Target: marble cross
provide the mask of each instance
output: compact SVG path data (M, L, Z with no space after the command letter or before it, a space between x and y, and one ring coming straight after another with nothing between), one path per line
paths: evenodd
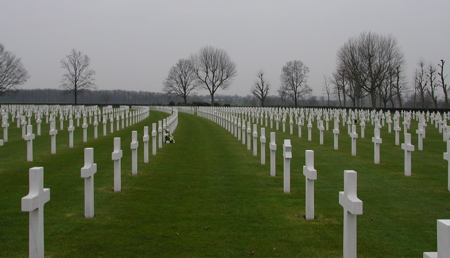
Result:
M411 134L407 133L405 135L405 143L402 143L401 147L404 151L404 172L405 176L411 176L411 151L412 153L415 149L414 145L411 144Z
M3 140L4 142L8 142L8 129L9 125L8 120L8 116L7 114L3 114L2 116L2 120L3 136Z
M352 125L352 130L350 134L349 134L351 138L351 152L352 156L356 156L356 139L358 138L358 134L356 132L356 125Z
M156 155L157 153L157 136L156 123L152 123L152 155Z
M334 121L334 127L333 131L334 137L334 150L338 150L338 139L340 131L339 128L339 121L340 120L336 119Z
M418 124L418 130L417 128L416 132L418 136L418 150L422 151L423 149L423 143L424 133L423 124L421 123Z
M56 153L56 136L58 132L59 131L55 129L55 122L53 121L51 122L50 123L50 129L49 134L51 137L51 153L54 154Z
M310 220L314 219L314 181L317 180L317 172L315 168L314 167L314 151L312 150L306 150L305 152L305 156L306 164L303 168L303 174L305 177L306 185L305 192L306 190L305 205L305 212L306 212L305 216L306 220Z
M94 176L97 171L97 165L94 161L94 148L84 148L84 167L81 168L81 178L84 178L85 192L85 217L90 218L94 217Z
M123 157L123 153L121 149L121 138L119 137L115 137L114 140L114 150L112 153L112 159L114 162L114 191L116 192L121 191L121 158Z
M250 150L251 150L251 139L252 141L251 134L251 122L249 121L247 121L247 149Z
M144 126L144 133L143 137L144 149L144 163L149 163L149 143L148 145L149 139L148 130L148 126Z
M260 146L261 160L261 164L264 165L265 163L265 147L266 141L265 132L265 128L261 128L260 137Z
M132 131L132 141L130 145L130 149L132 150L132 174L134 175L138 173L137 151L138 149L139 143L137 140L137 131Z
M163 133L162 129L163 131L162 125L162 121L158 121L158 148L162 148L163 137Z
M27 125L27 133L24 137L24 141L25 139L27 142L27 161L33 161L33 141L35 138L35 134L32 133L32 125Z
M319 140L320 145L323 145L324 135L323 137L324 129L325 129L323 125L323 120L319 120L319 124L318 128L320 132L320 142Z
M85 115L83 118L82 130L83 128L83 142L87 142L87 127L88 129L87 119Z
M276 152L277 148L276 141L276 137L275 132L271 132L270 135L270 146L269 144L270 152L270 176L276 176Z
M253 124L253 156L257 156L257 152L258 148L257 147L258 139L257 124Z
M46 188L43 188L44 181L43 172L44 171L43 167L34 167L29 170L29 194L21 199L21 211L25 212L29 212L29 257L44 257L44 204L50 200L50 189Z
M450 257L450 220L438 220L437 223L437 252L424 252L423 257L426 258L446 258Z
M356 171L348 170L344 170L344 191L339 191L339 204L343 207L344 211L343 255L344 258L350 258L357 257L357 215L363 214L363 203L357 196L357 175Z
M73 148L74 144L74 140L73 139L75 127L73 125L73 121L71 118L69 121L68 133L69 131L69 148Z
M290 193L290 164L292 157L292 147L291 142L289 139L285 139L283 145L284 168L284 192L286 193Z
M450 191L450 141L447 141L447 153L446 151L443 155L443 159L448 161L447 168L448 166L448 191Z
M372 137L372 141L374 144L374 164L379 164L380 162L380 146L382 142L382 140L380 137L380 129L376 128L374 128L374 137Z

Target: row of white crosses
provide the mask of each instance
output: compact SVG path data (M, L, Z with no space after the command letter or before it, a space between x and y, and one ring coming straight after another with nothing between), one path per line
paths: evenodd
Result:
M356 216L362 214L362 201L357 198L356 189L356 171L344 171L344 191L339 193L339 201L344 209L344 246L343 251L344 257L356 257ZM450 133L445 121L440 118L440 114L427 114L425 119L425 114L407 113L406 112L403 127L405 141L401 146L405 153L405 176L411 176L411 152L415 149L411 142L411 134L407 133L410 127L412 117L420 121L416 132L418 136L418 149L423 151L423 140L425 136L426 119L438 126L443 134L443 138L447 143L447 151L444 155L444 159L449 160L449 173L448 190L450 191ZM305 203L306 219L310 219L314 218L314 201L313 180L317 179L317 173L314 168L313 158L311 158L313 151L306 151L306 164L304 167L304 174L306 178L306 194ZM424 253L424 257L450 257L450 220L438 220L438 252L434 253ZM390 116L381 114L379 117L373 115L374 135L371 140L374 144L374 163L379 165L380 159L379 151L382 141L380 134L380 118L383 118L383 126L386 119L388 127L388 133L391 133L391 128L392 120ZM283 145L285 162L284 172L285 174L284 188L285 192L290 192L289 170L292 147L289 140L285 140ZM349 120L355 118L350 115L347 120L348 128L348 133L354 142L358 136L355 125ZM399 145L400 119L399 113L394 114L394 130L396 133L396 145ZM339 126L335 124L339 122L339 117L336 117L334 130L335 140L334 148L338 149L337 139L339 132ZM275 132L271 132L271 139L269 149L274 154L276 150L275 136ZM261 150L265 148L265 128L261 128ZM360 116L361 122L361 138L364 138L365 121L364 116ZM275 162L271 162L271 175L275 176ZM356 154L356 146L352 146L352 155ZM245 121L243 124L243 135L245 138ZM217 122L224 121L219 118L215 118ZM261 164L264 164L264 159L261 157ZM324 125L319 122L319 129ZM210 116L212 112L204 112ZM307 124L311 124L310 118ZM301 132L299 129L299 135L301 138ZM447 118L447 113L443 115ZM276 155L271 155L271 159Z
M35 138L35 134L32 133L32 125L28 124L26 128L26 133L23 133L22 137L27 143L27 161L33 161L33 141ZM54 118L50 117L50 128L49 133L51 140L51 153L54 154L56 153L56 136L58 133L54 120ZM136 112L136 115L139 115L137 120L132 120L131 126L133 122L139 122L139 121L148 117L149 112L147 107L136 107L139 111ZM69 131L69 148L73 148L73 133L75 129L73 125L73 121L71 118L69 121L68 133ZM83 142L87 142L87 128L88 126L86 117L83 117L83 126L82 124L83 132ZM94 124L95 128L94 133L94 138L97 138L98 136L96 125L97 125L97 115L94 118ZM26 127L22 127L23 129Z
M358 110L350 111L343 110L299 109L229 108L225 109L221 108L202 108L197 110L197 115L208 117L230 130L234 130L237 135L238 139L242 139L243 144L246 143L245 139L251 131L244 121L253 121L258 122L263 126L268 120L273 118L276 122L278 130L278 121L296 121L299 127L298 132L299 137L301 137L301 128L304 124L304 119L307 119L308 131L308 140L311 140L313 120L317 120L317 127L320 133L320 144L323 144L323 131L329 129L328 123L334 119L334 149L338 150L339 122L342 121L343 125L347 124L348 128L347 132L351 139L352 145L351 154L356 157L356 142L358 137L365 138L365 123L369 122L374 125L374 137L371 139L374 144L374 163L379 164L381 159L379 152L382 142L381 134L375 129L381 129L386 123L388 126L388 133L391 133L391 124L394 123L395 139L395 144L400 145L400 133L402 130L400 123L401 117L405 118L401 124L403 128L405 142L401 145L407 148L402 148L405 152L405 175L409 175L410 165L408 158L414 150L413 146L407 136L411 123L413 119L419 121L419 127L416 131L418 138L418 150L423 150L423 140L426 134L425 129L427 125L426 122L429 121L439 127L443 134L444 141L449 139L450 128L447 131L446 120L448 116L445 112L443 118L439 113L403 112L395 112L392 117L390 112ZM356 132L356 119L360 119L361 135ZM250 151L250 142L247 141L247 147ZM323 127L323 121L327 123ZM243 133L241 138L241 128Z
M43 167L34 167L29 170L29 194L21 199L21 210L25 212L29 212L29 257L44 257L44 223L43 208L44 204L50 200L50 189L43 187ZM94 148L84 148L84 165L81 169L81 178L84 178L85 189L84 200L84 213L86 218L91 218L95 216L94 193L94 176L97 172L97 165L94 161ZM112 153L112 159L114 163L114 191L117 192L121 191L121 159L123 156L120 139L119 137L114 137L114 150ZM133 153L137 150L138 144L136 131L132 131L132 141L130 146L132 150L132 155L133 163L132 174L137 174L137 159L137 153ZM171 117L171 124L177 124L177 111ZM28 132L26 136L32 141L31 131L32 125L27 125ZM176 125L171 128L175 130ZM148 132L148 127L144 130Z
M362 214L362 201L357 198L356 190L357 188L356 175L355 171L346 170L344 173L344 191L339 192L339 202L342 206L344 210L344 232L343 251L344 257L356 257L356 241L357 237L356 224L356 216ZM314 181L317 180L317 172L314 166L314 152L311 150L305 150L305 166L303 166L303 173L306 185L305 190L305 219L310 220L314 219ZM283 189L285 193L290 193L290 164L292 157L292 147L290 139L285 139L283 145L283 155L284 159L283 178ZM270 132L271 139L269 148L271 152L271 168L270 175L275 177L275 155L276 149L275 132ZM261 150L265 149L265 128L261 128ZM226 128L232 131L226 122L222 123L223 119L213 120L216 121ZM252 131L254 132L253 138L257 137L257 129L255 123ZM264 159L261 157L261 164L264 164ZM245 126L243 130L243 135L245 135ZM247 129L251 123L248 121Z

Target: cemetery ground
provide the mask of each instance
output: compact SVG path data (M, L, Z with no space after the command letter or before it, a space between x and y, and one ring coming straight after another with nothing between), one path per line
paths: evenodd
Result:
M357 138L357 156L351 156L350 139L345 125L340 127L339 150L333 150L332 124L324 136L324 145L319 145L319 132L314 126L312 141L307 141L307 127L303 127L303 138L297 137L297 128L291 136L287 125L286 133L277 130L277 175L270 178L269 151L266 143L266 165L260 165L259 150L257 158L236 138L222 127L206 119L180 112L178 126L174 134L176 144L165 144L147 164L143 162L143 128L168 116L152 110L148 119L103 137L99 125L99 139L93 139L93 129L90 125L88 143L82 143L82 127L76 127L74 148L68 149L68 130L60 130L57 136L57 154L50 154L50 141L48 124L43 123L42 134L34 139L34 162L26 162L26 142L21 139L21 131L11 124L9 132L10 141L0 148L0 257L26 257L28 253L28 214L20 211L20 199L28 193L28 168L39 166L44 167L44 187L51 189L50 200L44 207L45 256L53 257L203 257L207 256L236 257L251 255L265 257L342 257L343 208L339 204L338 192L343 190L343 170L355 170L358 174L358 198L364 202L363 215L358 216L358 257L422 257L424 251L436 251L436 220L450 218L449 193L447 189L447 161L442 159L447 146L437 129L429 123L427 128L423 151L415 150L412 154L412 177L406 177L403 173L404 150L394 144L394 131L389 135L386 126L381 129L381 164L373 165L373 126L367 124L364 139ZM79 172L83 164L83 150L87 147L94 147L94 160L98 168L95 178L95 218L84 218L84 184ZM305 220L305 180L301 169L305 162L305 150L314 150L315 162L318 178L315 182L315 220ZM121 137L123 154L122 163L122 192L113 192L113 162L110 155L113 150L113 137ZM283 168L282 145L284 139L291 139L293 156L291 164L291 193L283 193ZM132 130L137 130L140 143L138 175L131 175L131 153L129 145ZM413 122L409 131L412 135L413 144L417 146L417 122ZM266 139L274 129L266 128Z

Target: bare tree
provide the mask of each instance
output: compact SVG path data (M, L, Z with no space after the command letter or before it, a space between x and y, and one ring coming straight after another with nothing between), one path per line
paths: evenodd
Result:
M104 91L100 94L100 98L104 103L105 104L107 105L111 100L112 98L112 93L109 91Z
M330 96L332 92L332 89L330 83L330 79L326 79L328 78L324 75L323 89L327 95L327 106L331 105L330 104Z
M16 91L18 86L26 82L29 77L28 73L21 62L21 58L16 58L14 54L10 52L5 50L4 46L0 42L0 97L8 93L8 92L12 92Z
M343 105L345 108L346 104L346 99L345 86L346 84L345 75L340 72L343 70L338 70L334 73L333 74L331 80L331 82L334 86L334 93L338 98L339 104L342 108ZM342 97L342 102L341 100Z
M378 94L381 104L382 102L383 108L386 108L387 107L387 103L392 100L393 96L393 93L394 89L393 89L395 77L394 79L394 71L392 70L391 72L385 81L384 81L379 89L379 93Z
M347 80L351 82L355 89L360 88L367 92L371 96L372 108L376 107L377 94L380 92L379 89L387 78L390 70L396 67L403 65L404 61L403 55L398 47L396 39L391 36L386 37L368 32L370 33L363 33L357 38L352 38L339 49L338 54L338 68L343 70L346 76Z
M434 105L434 108L437 108L437 102L438 104L436 93L437 95L437 90L438 84L435 83L436 77L436 69L431 63L428 67L428 73L426 74L426 78L427 78L429 87L427 88L427 92L429 96L432 100Z
M66 72L63 76L62 81L61 88L74 96L74 102L76 106L78 100L78 96L82 94L87 90L96 89L94 81L95 70L90 69L90 60L88 56L79 51L72 49L71 54L66 56L66 58L61 60L61 66Z
M312 90L307 84L307 73L309 72L309 68L304 65L302 61L297 60L295 61L291 61L287 62L285 66L282 69L281 80L281 84L279 92L283 92L287 97L294 101L295 108L296 106L297 108L299 99L306 95L311 94Z
M420 100L420 107L423 108L428 107L428 104L426 100L426 93L428 81L426 79L425 65L423 60L420 60L418 65L420 66L415 71L414 80L414 84L415 94L419 94Z
M444 75L444 69L445 61L441 59L441 63L437 65L440 67L440 72L438 72L439 80L440 78L439 84L442 88L444 94L444 98L445 108L449 108L448 96L448 92L449 90L448 86L445 82L447 75Z
M261 71L259 71L257 77L259 78L258 79L254 84L253 88L252 89L252 93L255 97L259 99L262 107L264 107L264 103L269 91L269 85L263 78L264 73L261 69Z
M192 56L192 61L194 65L194 69L195 73L205 89L209 91L211 98L211 105L214 105L214 96L216 92L219 88L225 89L228 88L231 83L232 79L236 76L236 66L234 62L230 59L226 51L209 46L201 48L198 54Z
M404 78L402 74L402 71L400 66L396 66L394 74L393 87L394 92L392 93L396 96L398 104L399 104L399 108L403 108L402 98L402 94L405 90L406 89L406 85L404 82Z
M163 83L164 87L163 90L165 93L175 95L183 98L185 105L187 102L187 98L189 94L199 86L199 82L196 75L192 61L187 59L181 59L171 68L167 77Z

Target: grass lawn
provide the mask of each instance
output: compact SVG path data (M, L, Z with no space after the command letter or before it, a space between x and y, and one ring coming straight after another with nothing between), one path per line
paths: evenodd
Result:
M260 158L253 156L251 151L226 130L209 120L180 112L178 127L174 135L177 143L164 145L147 165L143 163L143 128L169 115L151 110L150 118L115 133L103 136L99 125L99 139L93 139L93 128L89 127L89 142L82 143L82 128L75 129L75 147L69 150L67 130L58 132L57 154L50 154L50 139L48 135L48 125L43 125L43 136L36 137L34 162L26 162L26 142L20 138L21 131L12 123L9 132L10 141L0 148L0 257L26 257L28 253L28 214L20 211L20 199L28 193L28 169L35 166L44 166L44 187L52 189L50 200L45 206L45 255L51 257L207 257L242 257L251 254L262 257L341 257L342 253L343 210L338 201L338 192L343 190L343 170L354 170L358 172L358 196L363 202L363 215L358 216L358 257L422 257L423 251L436 251L436 219L450 219L449 193L447 189L447 162L441 158L447 147L437 130L429 123L423 150L412 153L412 177L403 176L403 150L394 144L394 133L388 134L386 125L381 131L381 164L373 165L373 126L367 124L365 139L357 139L357 156L351 156L350 141L346 127L340 127L339 150L333 150L332 122L324 137L324 145L319 145L319 131L314 128L312 141L307 141L307 129L303 127L303 138L297 138L297 128L291 136L287 125L285 134L277 130L277 177L270 177L269 151L266 143L266 165L260 165ZM84 219L84 184L80 174L84 147L94 147L98 171L95 176L95 218ZM318 179L315 183L315 219L310 221L303 220L305 181L302 170L305 160L305 150L314 150ZM110 155L113 150L113 137L122 137L122 192L113 192L113 162ZM283 175L282 144L284 139L292 139L293 157L291 165L291 194L283 193ZM138 175L131 175L131 152L129 146L132 130L137 130L140 143ZM265 128L267 140L274 129ZM413 122L410 132L415 132L418 123ZM417 146L417 135L412 133L413 144Z

